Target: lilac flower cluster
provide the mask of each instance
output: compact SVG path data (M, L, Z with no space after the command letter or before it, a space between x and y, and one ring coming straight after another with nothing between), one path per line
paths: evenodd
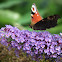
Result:
M21 49L23 49L23 51L30 55L35 59L38 58L42 59L44 57L42 56L44 53L45 57L46 58L58 58L56 57L61 56L62 58L62 35L54 34L53 35L50 33L46 31L42 32L37 32L33 31L33 32L26 30L21 30L21 32L18 28L14 27L10 26L12 25L6 25L6 27L2 27L0 30L0 43L6 46L9 46L9 50L11 48L15 48L16 51L15 51L17 55L19 53L17 51Z

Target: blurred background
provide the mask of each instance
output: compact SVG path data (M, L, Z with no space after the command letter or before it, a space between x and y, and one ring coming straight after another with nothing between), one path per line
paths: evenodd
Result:
M62 0L0 0L0 28L6 26L4 25L10 24L10 25L18 27L20 30L24 30L22 29L26 30L33 31L30 27L29 29L29 25L31 21L30 15L31 17L31 7L33 3L35 3L40 14L43 18L47 17L51 15L57 14L61 16L62 17L62 4ZM53 34L60 34L58 33L62 32L62 19L61 17L61 19L58 19L58 25L56 27L48 29L46 30ZM40 30L35 30L38 31Z

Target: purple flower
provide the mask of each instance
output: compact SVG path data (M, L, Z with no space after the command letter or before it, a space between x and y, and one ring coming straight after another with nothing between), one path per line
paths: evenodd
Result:
M37 50L41 47L39 45L34 48Z
M51 48L50 51L53 55L55 52L55 50Z
M3 33L2 31L0 34L1 37L4 37L5 35L4 31Z
M62 43L62 38L60 38L59 41L59 43Z
M36 41L37 40L31 39L31 43L35 43Z
M15 41L11 41L11 45L14 49L15 45Z
M8 28L14 28L10 25L5 25L7 29Z
M58 52L59 51L61 50L60 46L59 46L55 48Z
M1 41L1 45L2 44L6 46L8 46L8 43L6 38L2 37Z
M46 44L48 47L52 44L48 42Z
M38 42L35 42L34 45L37 46L38 46Z
M26 42L24 46L29 46L30 44L28 41L27 44Z
M21 36L19 41L22 43L26 40L22 37Z
M21 45L16 47L18 48L17 49L19 50L23 47Z
M15 42L16 40L19 44L20 42L20 41L18 37L15 37Z
M51 56L53 56L53 58L55 58L57 57L57 54L55 54Z
M41 47L39 50L40 54L43 53L43 49Z
M46 42L51 42L52 39L47 37L45 39Z
M10 32L6 33L5 32L5 37L8 38L12 35L11 34Z
M35 50L34 53L37 54L38 54L38 50Z
M10 51L11 48L15 48L15 50L16 56L20 57L18 56L19 54L19 50L21 49L28 54L32 56L32 58L34 58L36 60L40 58L40 59L43 58L43 54L45 54L45 57L52 58L57 58L59 55L61 58L62 54L62 35L54 34L53 35L47 31L41 32L37 32L33 31L33 32L26 30L22 30L20 31L17 27L13 27L10 25L6 25L6 27L1 28L0 31L0 43L6 46L9 46L8 50L9 49Z
M48 48L43 51L46 53L48 54L46 55L50 55L50 49Z
M23 50L26 50L25 46L24 45Z
M25 48L26 50L30 50L31 49L30 46L26 46Z
M11 36L12 39L15 39L15 33L12 33Z
M46 47L44 46L46 45L41 45L42 48Z
M40 36L41 37L37 36L36 35L36 39L39 40L44 40L44 37Z
M53 49L54 47L54 45L52 45L51 44L50 49Z
M26 53L30 54L31 53L30 50L27 50Z

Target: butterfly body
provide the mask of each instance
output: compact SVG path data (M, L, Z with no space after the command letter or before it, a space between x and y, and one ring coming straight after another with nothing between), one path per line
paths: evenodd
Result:
M33 4L31 10L31 20L32 18L31 22L30 27L35 30L46 30L48 27L48 29L52 27L55 27L57 24L57 20L61 17L59 15L55 15L51 16L48 17L43 19L44 18L40 16L37 9L35 4ZM34 10L33 11L33 9L34 9Z

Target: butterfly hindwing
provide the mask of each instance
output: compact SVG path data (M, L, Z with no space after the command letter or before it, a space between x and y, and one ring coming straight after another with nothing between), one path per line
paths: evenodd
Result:
M58 17L59 18L61 17L58 15L52 15L54 16L50 16L48 17L43 19L35 24L33 27L34 30L46 30L46 28L48 28L55 27L57 24Z

